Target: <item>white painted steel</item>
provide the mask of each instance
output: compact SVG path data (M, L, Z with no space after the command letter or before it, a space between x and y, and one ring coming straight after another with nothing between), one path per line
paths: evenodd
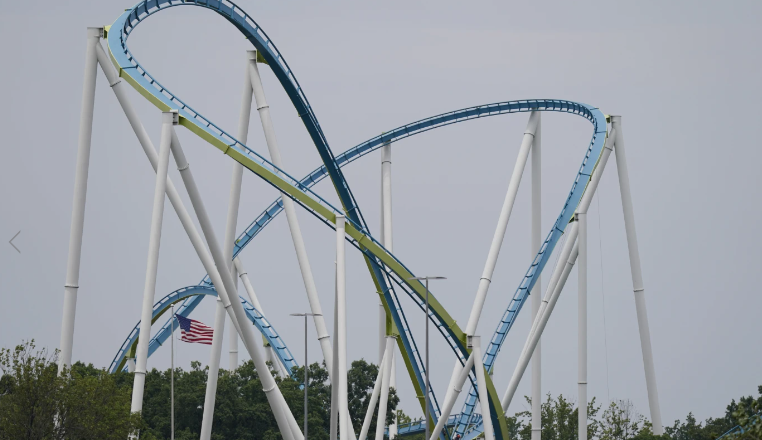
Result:
M480 345L480 336L471 336L471 341L473 349L472 354L474 358L474 364L477 380L477 385L479 396L485 440L494 440L494 433L489 405L489 401L485 375L485 370L482 359L482 353Z
M233 160L231 176L231 181L225 235L223 243L223 252L228 258L228 267L231 271L235 270L231 261L235 244L243 171L243 165ZM243 145L247 143L252 100L252 89L249 71L250 65L256 62L256 52L247 51L246 64L238 128L237 138ZM238 338L232 327L229 336L229 367L232 372L238 365ZM237 288L237 279L235 283Z
M382 386L383 377L386 363L388 357L386 351L382 357L381 361L379 365L377 377L374 383L374 387L370 397L359 438L361 439L365 439L368 433L370 425Z
M134 373L135 369L135 359L133 358L128 358L126 362L126 363L128 370L129 373Z
M282 193L282 200L288 223L310 306L311 313L315 314L313 321L329 375L332 370L331 366L333 357L332 350L319 299L304 241L299 224L293 200ZM255 100L261 121L272 163L280 169L284 168L268 105L265 96L257 64L253 63L249 71Z
M505 198L482 275L466 328L466 334L471 336L475 333L494 271L515 200L537 126L538 112L532 112L526 129Z
M392 199L392 185L391 168L392 164L391 157L391 143L385 143L382 148L382 210L383 220L382 224L383 230L382 240L383 245L389 252L393 252L393 232ZM396 350L392 347L390 362L390 387L396 389ZM394 438L397 434L397 426L396 421L389 426L389 438Z
M378 322L378 357L379 361L378 365L381 366L383 357L385 352L386 324L386 312L380 298L378 304L379 305ZM384 245L384 232L385 228L384 223L384 183L383 185L384 173L383 165L384 157L384 150L381 151L382 157L382 161L380 193L380 215L379 238L381 244Z
M337 293L338 285L338 270L336 267L335 274L335 298L334 302L333 351L332 367L333 371L330 375L331 387L331 401L329 427L329 440L337 440L338 430L339 391L338 380L338 367L339 363L338 358L338 323L339 319L338 306L338 297Z
M151 225L149 240L146 275L143 296L139 338L136 353L136 367L134 378L131 407L131 412L141 412L143 404L143 399L149 343L150 342L153 307L154 302L163 217L170 149L172 127L177 115L173 112L163 112L159 157L154 192Z
M615 148L615 153L628 247L636 309L641 345L651 418L654 434L659 435L663 434L663 430L650 335L641 265L638 246L629 176L623 139L623 134L621 126L621 116L611 116L612 128L616 131Z
M538 112L536 128L532 146L531 167L531 226L530 249L530 259L534 259L538 252L542 243L541 204L541 131L541 113ZM541 432L542 428L541 415L542 394L541 383L541 339L535 348L531 361L531 396L532 400L531 417L531 440L541 440ZM541 304L542 286L541 275L538 275L535 285L530 293L532 298L532 321L536 319Z
M526 129L524 133L518 155L498 220L482 275L480 279L476 295L465 331L466 335L471 335L475 333L486 298L510 217L512 210L536 131L539 118L539 112L533 111L530 115ZM451 379L446 392L445 400L449 397L454 381L458 377L461 367L460 363L456 361L451 375Z
M171 321L170 319L171 327L170 339L171 359L171 423L171 440L174 440L175 422L174 399L174 332L174 319L175 321L174 304L171 307Z
M587 213L593 197L596 191L608 160L613 149L614 141L616 130L611 129L604 145L604 149L592 175L577 209L577 213ZM546 297L541 304L538 312L538 316L543 315L547 302L547 292L553 292L560 276L560 272L554 272L551 276L549 283L546 289ZM530 332L530 336L533 334L539 321L534 319ZM530 338L528 337L522 353L526 352Z
M375 436L375 440L383 440L386 423L386 416L388 405L388 399L390 387L391 365L394 351L395 339L393 336L387 336L386 340L385 359L383 365L383 369L382 382L377 417L377 423Z
M233 372L238 366L238 333L233 325L229 326L228 334L229 366L229 371ZM234 284L234 288L236 288L236 294L232 295L234 298L237 294L238 286L238 276L235 267L230 267ZM223 331L222 327L220 330Z
M452 390L448 390L448 393L443 405L440 417L435 427L430 436L430 440L437 440L449 417L455 402L457 399L468 376L470 371L473 367L474 363L474 354L472 352L464 366L460 370L459 375L451 382L453 383Z
M336 295L338 332L336 336L338 349L338 385L339 423L341 427L339 434L341 440L348 440L349 438L346 427L352 422L348 416L348 396L347 367L347 335L346 310L345 237L345 217L337 214L336 219Z
M78 143L69 245L63 307L63 311L58 369L59 374L71 364L78 288L86 201L94 108L94 103L97 74L97 56L96 49L102 34L102 28L88 27L87 32L85 62Z
M501 402L502 409L506 411L516 391L518 385L527 367L534 349L543 331L557 299L564 285L576 257L577 248L575 244L578 231L576 221L566 228L568 237L560 256L558 263L554 271L553 278L557 278L558 282L552 290L550 285L543 300L546 309L541 311L537 318L534 330L529 336L525 348L520 357L506 391ZM574 259L570 258L573 254Z
M225 308L219 296L216 302L214 328L215 330L213 334L208 376L203 409L202 423L200 435L200 440L210 440L211 434L216 397L216 391L219 374L219 367L222 350L223 332L226 318L225 313Z
M578 265L578 440L587 440L587 406L588 402L587 391L587 306L587 213L577 213L578 231L578 246L579 252L577 261Z
M127 95L124 83L117 75L109 59L102 46L98 43L96 50L99 65L106 76L112 89L152 167L156 171L158 163L158 155L154 146L142 124ZM167 177L167 195L203 266L209 276L217 291L225 289L218 271L195 225L171 179ZM230 307L227 297L226 292L222 292L221 297L226 308ZM237 320L233 325L238 327Z
M282 436L286 440L303 440L303 436L293 430L291 424L296 422L285 401L265 361L264 357L258 348L252 325L242 325L238 327L239 333L259 375L264 390ZM175 135L172 144L172 151L182 178L210 250L215 266L225 268L227 260L223 254L210 220L182 149ZM246 322L245 312L241 303L237 298L233 298L228 309L229 316L235 316L236 323ZM231 272L223 269L220 273L226 292L236 292ZM217 294L222 294L219 290Z

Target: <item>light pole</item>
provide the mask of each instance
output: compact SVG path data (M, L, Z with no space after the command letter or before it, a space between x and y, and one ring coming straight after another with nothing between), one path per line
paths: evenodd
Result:
M430 383L429 379L430 375L429 358L429 288L429 280L445 280L447 277L435 276L425 276L423 277L417 277L409 278L409 280L425 280L425 288L426 292L425 297L425 367L426 371L425 378L425 415L424 419L425 429L425 435L424 440L429 440L429 401Z
M308 430L308 359L308 353L307 342L308 328L307 321L309 316L322 316L322 314L304 313L293 313L289 316L304 317L304 333L305 337L304 344L305 353L304 370L304 429L303 427L304 435L304 440L307 440Z

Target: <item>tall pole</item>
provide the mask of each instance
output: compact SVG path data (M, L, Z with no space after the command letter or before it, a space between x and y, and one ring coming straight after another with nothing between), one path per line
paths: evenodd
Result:
M425 283L426 292L425 299L425 366L426 370L425 381L425 416L424 420L425 426L425 435L424 439L429 439L429 403L430 381L429 379L430 375L429 352L429 318L428 320L429 312L429 280L427 276Z
M216 302L216 306L214 326L215 330L213 334L206 391L203 409L202 424L200 436L200 440L210 440L213 421L214 410L216 398L216 391L219 374L219 368L222 351L223 333L216 329L224 327L226 317L224 304L218 295Z
M338 315L338 333L337 337L338 347L338 362L339 366L338 371L339 376L338 380L339 388L339 432L340 440L349 440L348 431L348 427L351 422L348 416L348 394L347 372L346 305L345 250L345 217L341 215L336 215L336 268L337 272L336 281L336 299Z
M565 232L568 236L567 241L561 252L558 263L552 275L546 290L546 294L535 319L511 380L501 402L503 411L507 411L522 375L524 374L529 358L534 351L557 299L565 283L572 266L576 260L578 248L574 246L578 233L578 221L574 221ZM616 130L612 130L606 140L598 163L587 185L581 200L576 211L586 213L596 191L614 144L613 140Z
M391 168L392 164L391 157L391 143L385 143L382 149L382 192L383 236L382 234L383 245L389 252L393 252L393 227L392 204L392 185ZM396 389L396 372L395 351L393 346L389 357L390 371L389 386ZM397 434L396 416L389 428L389 438L393 439ZM382 305L380 311L384 311Z
M94 108L97 62L96 48L102 35L102 28L88 27L87 36L80 119L78 147L74 187L67 268L64 296L62 324L60 344L60 355L58 367L59 374L71 364L76 308L81 256L90 154Z
M587 389L587 306L587 213L577 213L578 231L578 247L579 249L577 261L578 265L578 401L578 440L587 440L587 406L588 402Z
M471 341L473 348L474 365L477 379L477 385L482 416L482 421L484 429L484 436L485 440L494 440L494 434L491 415L490 412L488 392L487 390L485 370L482 359L482 355L479 336L470 336Z
M612 127L616 134L615 153L624 218L629 254L636 309L641 345L650 411L654 434L659 435L663 434L663 430L651 342L645 299L645 294L634 217L632 198L621 124L621 116L611 116Z
M262 354L258 349L258 344L251 325L242 324L238 327L239 333L259 375L264 391L284 440L301 440L302 434L292 430L292 421L295 421L270 371ZM223 254L194 178L187 160L177 137L173 135L172 142L172 151L179 170L213 259L216 266L225 269L227 259ZM234 322L245 323L247 319L242 304L237 297L229 297L222 300L230 304L228 314ZM224 270L219 270L225 288L223 292L236 292L231 272ZM217 292L222 295L222 290Z
M153 203L153 208L149 241L147 265L142 307L140 330L136 355L136 368L135 372L131 406L131 412L136 413L142 411L149 342L151 338L151 328L161 237L170 148L172 137L172 126L178 123L178 116L176 112L162 112L162 124L160 148Z
M312 314L316 315L313 320L315 325L318 338L329 375L332 370L332 350L326 326L323 318L317 290L297 216L293 200L282 193L282 200L288 224ZM252 63L249 71L255 100L261 121L272 163L278 168L283 169L283 164L274 127L258 69L257 63ZM252 56L256 57L256 51L251 51Z
M466 335L474 335L476 331L491 282L515 201L529 154L532 148L539 121L539 111L532 111L530 115L522 140L518 155L509 183L485 264L465 330ZM450 381L445 398L446 401L461 368L460 362L456 361L454 365Z
M531 236L530 259L534 259L542 244L541 203L541 116L538 111L536 128L532 146L531 183L532 209L531 218ZM531 440L541 440L542 425L541 416L542 393L541 386L541 339L537 345L532 356L531 365L532 372L531 377L531 394L532 398L531 421L532 428L531 435ZM532 302L532 322L536 319L542 301L542 286L541 275L538 275L537 280L531 292Z
M170 336L171 342L171 440L174 440L175 424L174 397L174 319L175 321L174 304L171 307L171 332Z
M386 415L388 407L388 398L390 387L390 378L391 361L392 359L391 354L394 349L395 339L392 335L386 337L386 344L384 360L382 367L383 369L383 374L381 378L382 383L379 404L375 440L383 440L386 423Z
M305 313L304 320L304 334L305 338L304 342L305 348L304 380L304 427L303 432L304 436L304 440L307 440L308 432L308 369L309 365L308 360L307 331L308 333L307 324L307 319L308 315Z
M228 269L232 272L236 288L238 282L232 261L240 201L243 171L243 167L240 163L233 161L231 176L231 181L225 235L225 240L223 244L223 252L228 258ZM256 60L251 56L251 52L247 52L244 82L240 111L237 138L243 144L247 143L253 91L249 71ZM238 365L238 336L232 326L229 336L229 357L230 371L234 371Z

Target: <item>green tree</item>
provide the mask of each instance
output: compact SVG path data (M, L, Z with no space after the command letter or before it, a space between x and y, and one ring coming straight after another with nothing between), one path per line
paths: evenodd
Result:
M578 410L575 404L560 395L554 400L549 392L546 401L541 404L541 422L542 426L541 437L545 440L570 440L577 439L578 424ZM509 432L514 433L522 440L530 440L532 427L531 420L531 411L523 411L507 419ZM592 439L596 437L600 429L600 423L596 418L601 406L595 404L595 397L588 404L587 414L588 418L588 438ZM531 398L525 396L527 403L531 408Z
M14 350L0 349L0 369L2 373L0 380L0 439L77 439L81 440L98 439L124 439L132 432L142 427L141 417L130 413L131 388L125 385L128 381L123 375L111 375L90 365L78 363L58 375L56 362L58 353L51 354L45 350L36 351L34 340L17 346Z

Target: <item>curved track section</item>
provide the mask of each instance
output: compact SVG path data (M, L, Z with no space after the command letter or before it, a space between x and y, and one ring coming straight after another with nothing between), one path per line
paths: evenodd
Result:
M293 74L272 42L255 22L232 2L208 0L191 1L149 0L140 3L123 14L107 31L109 51L121 77L126 79L137 91L162 110L178 109L180 116L180 123L293 199L323 222L332 227L338 214L347 214L347 239L364 254L377 288L400 334L400 348L417 392L421 395L424 370L395 292L392 283L406 291L420 307L425 291L421 283L407 281L414 275L399 260L387 251L370 235L354 198L329 147L315 116ZM188 106L156 81L133 57L126 45L128 36L140 22L155 13L179 5L199 6L214 10L236 26L253 44L268 63L295 106L323 160L326 174L330 177L345 209L336 209L304 185L251 150ZM516 101L514 112L536 110L563 111L582 115L594 124L593 137L570 193L554 226L523 279L486 353L494 359L509 329L574 211L579 201L602 150L606 127L604 115L595 108L584 104L552 100ZM429 317L445 336L462 363L468 354L464 333L434 297L430 296L431 312ZM507 440L507 429L494 387L488 379L489 399L498 439ZM431 120L419 121L421 132L434 126L439 122ZM373 139L379 144L394 139L390 132ZM439 412L432 392L432 412L435 418ZM397 137L408 137L404 129Z
M293 356L274 328L265 317L250 304L246 299L240 298L245 310L247 317L259 330L270 345L274 348L279 359L291 375L293 375L293 368L298 366ZM189 286L177 290L166 296L156 303L153 308L152 323L159 319L175 303L186 300L190 297L197 298L207 296L218 296L215 288L204 286ZM126 359L134 356L134 351L139 335L140 322L138 322L120 348L108 370L112 373L125 369ZM180 328L176 318L172 317L152 339L149 345L149 358L171 335L171 323L174 323L174 329ZM176 313L186 318L194 310L198 302L185 302Z

